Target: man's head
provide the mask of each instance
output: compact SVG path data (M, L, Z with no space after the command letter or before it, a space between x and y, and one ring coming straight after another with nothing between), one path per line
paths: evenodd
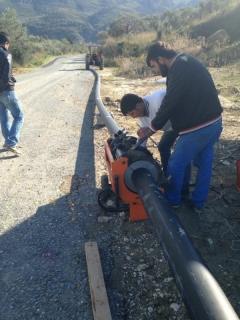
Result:
M130 93L123 96L120 103L121 111L124 114L122 115L127 115L133 117L131 118L136 118L141 117L145 115L145 106L144 102L142 98L134 94L133 94Z
M168 48L167 47L163 42L158 41L150 46L148 49L148 52L146 60L148 66L152 68L155 72L162 75L162 77L166 77L168 75L168 71L171 65L172 60L176 57L177 53L173 50Z
M10 43L10 39L8 35L9 34L7 34L4 32L0 32L0 46L3 47L8 50Z

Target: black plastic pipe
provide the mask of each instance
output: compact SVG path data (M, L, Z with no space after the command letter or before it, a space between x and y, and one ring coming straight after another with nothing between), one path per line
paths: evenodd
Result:
M189 237L182 226L178 218L174 212L170 207L159 190L148 170L143 168L135 171L132 176L132 181L137 191L143 202L147 212L154 225L163 248L166 257L175 276L178 287L183 297L192 319L197 320L240 320L231 305L224 293L196 251Z

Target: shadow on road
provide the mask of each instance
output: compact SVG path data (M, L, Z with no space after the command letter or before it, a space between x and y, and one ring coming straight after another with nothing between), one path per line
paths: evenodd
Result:
M74 173L71 184L71 190L69 194L60 198L53 202L38 208L37 212L33 216L2 235L0 239L0 283L1 287L0 298L0 319L9 320L22 319L26 320L41 319L69 319L92 320L88 285L83 246L85 241L94 237L94 227L97 207L96 202L95 167L94 158L93 129L93 116L95 105L95 83L88 101L84 117Z
M75 71L81 71L86 69L83 68L79 68L75 69L61 69L58 71L64 71L64 72L68 71L72 71L70 72Z
M0 157L0 161L4 160L15 159L13 158L18 158L18 155L15 154L9 155L9 151L5 149L0 149L0 154L4 154L1 156Z

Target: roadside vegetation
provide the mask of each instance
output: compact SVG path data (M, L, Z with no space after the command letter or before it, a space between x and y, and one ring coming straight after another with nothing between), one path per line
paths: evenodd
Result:
M171 11L167 11L161 15L150 16L143 19L132 15L121 17L112 23L107 31L99 33L99 38L103 45L106 63L106 65L116 67L119 75L135 78L148 76L150 72L146 66L145 59L147 45L156 40L165 41L177 50L188 52L199 58L205 64L210 67L219 67L226 66L237 63L240 59L240 5L238 0L208 0L202 1L197 6Z
M15 9L7 9L0 14L0 31L6 32L10 35L11 41L11 51L13 55L14 62L14 66L18 68L23 67L34 67L46 63L50 60L56 56L72 53L83 52L84 48L83 44L77 43L73 43L65 39L61 40L57 40L49 39L37 36L28 35L26 29L23 25L18 19Z

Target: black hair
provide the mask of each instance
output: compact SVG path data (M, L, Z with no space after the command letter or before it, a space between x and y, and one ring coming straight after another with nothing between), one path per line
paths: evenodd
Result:
M9 43L10 42L10 38L8 34L4 32L0 32L0 43L1 45L6 43L7 41Z
M143 101L144 100L140 97L134 94L129 93L129 94L124 95L121 100L120 104L121 112L124 114L122 115L126 115L130 112L136 108L136 104Z
M167 48L167 45L160 41L156 42L149 46L146 61L147 65L150 66L150 60L156 60L161 57L163 57L169 59L174 58L177 54L177 52L175 50Z

